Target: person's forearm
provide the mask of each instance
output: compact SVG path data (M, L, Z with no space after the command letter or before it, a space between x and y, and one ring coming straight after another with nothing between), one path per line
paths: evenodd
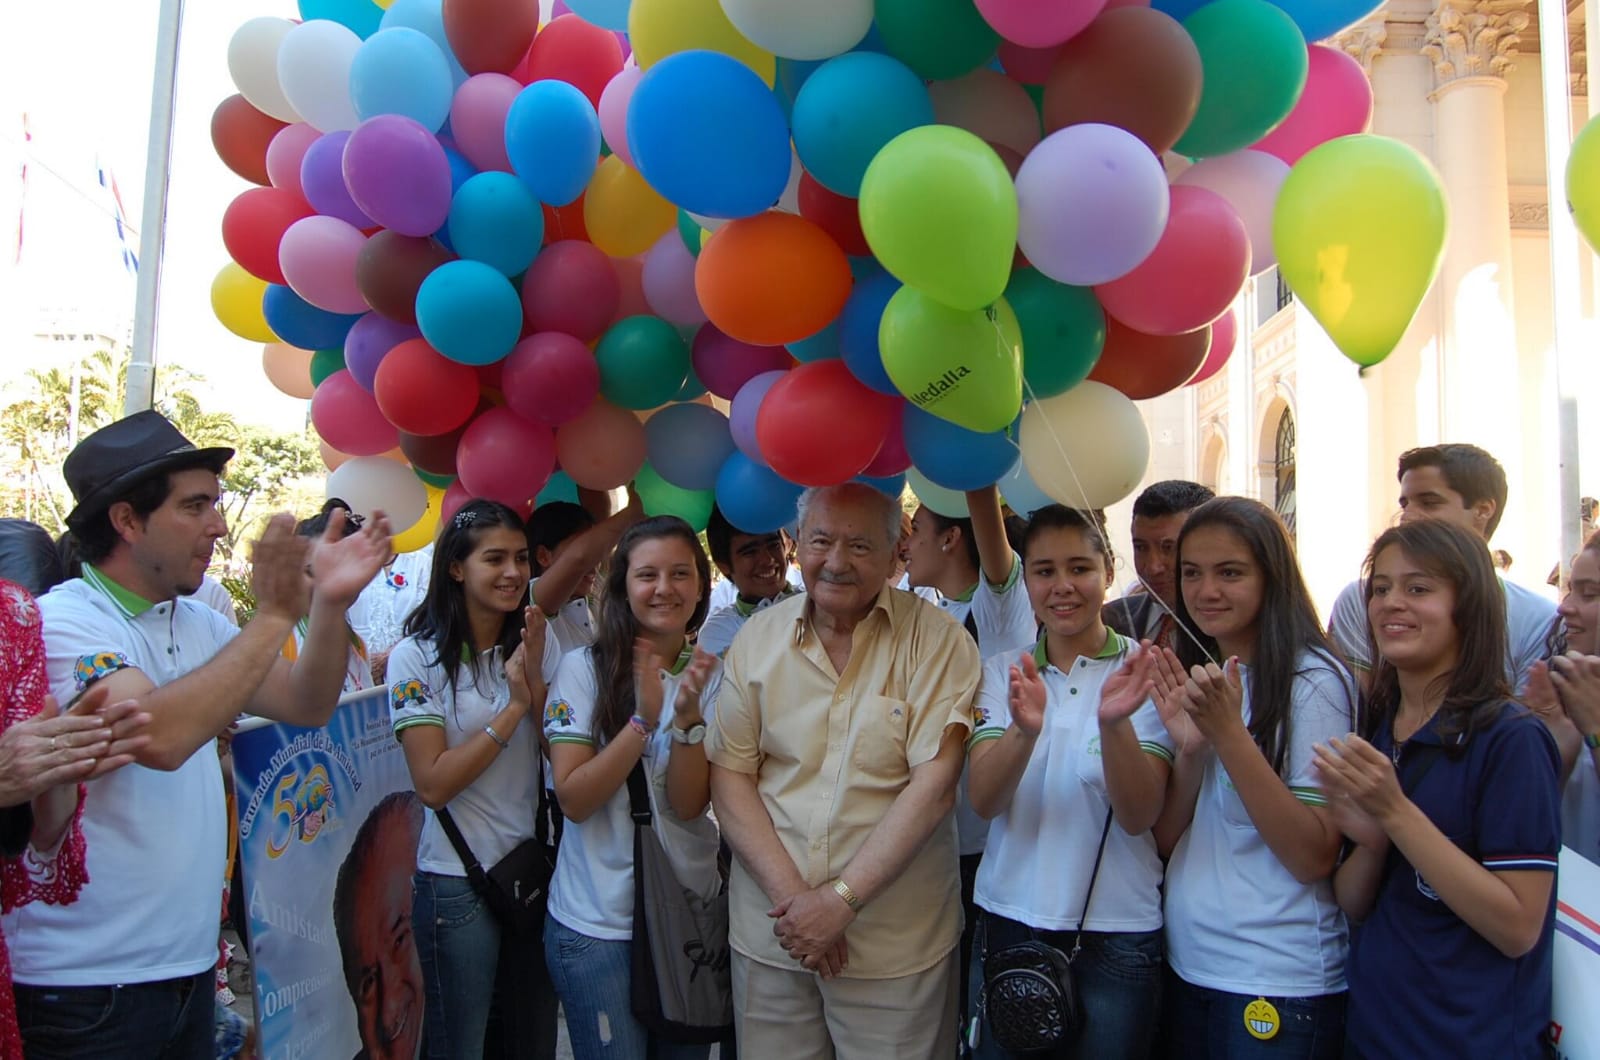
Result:
M75 783L55 786L35 797L32 803L33 813L33 828L29 842L32 847L41 852L51 852L59 845L77 811L80 799L79 786Z
M755 776L713 766L710 771L712 799L719 826L735 855L774 905L807 889L809 885L784 847L759 793Z
M1010 578L1015 558L1005 531L1005 524L998 490L994 485L965 493L979 557L982 576L992 586L1002 585Z
M1535 712L1555 740L1559 754L1559 783L1564 786L1570 777L1585 748L1582 734L1574 723L1560 707L1549 710L1539 710Z
M348 672L351 644L349 628L345 620L345 608L314 598L306 636L296 659L288 672L287 693L271 704L261 704L276 712L256 711L266 716L301 726L318 727L327 724L337 706ZM270 682L263 690L277 691Z
M915 858L937 827L950 827L949 817L954 807L961 768L964 731L957 726L954 735L947 735L938 757L913 771L911 779L839 875L863 903L871 902L897 880Z
M1168 781L1161 812L1152 828L1159 855L1164 859L1169 858L1184 833L1192 822L1209 752L1209 747L1188 753L1179 752L1175 759Z
M975 745L969 754L968 775L968 799L974 811L982 818L992 819L1007 811L1038 738L1024 733L1013 723L997 738L988 739Z
M628 527L642 518L642 509L631 499L627 506L579 534L538 578L531 593L536 606L548 616L554 617L569 600L584 576L593 570L613 550Z
M576 822L585 821L607 803L625 784L633 768L641 758L647 740L629 724L587 761L565 774L555 777L555 786L564 816Z
M1253 823L1266 845L1296 880L1304 884L1326 878L1333 871L1342 837L1340 833L1289 790L1243 726L1218 738L1217 753Z
M430 760L418 760L412 755L407 756L414 788L419 798L428 808L437 810L445 806L479 778L506 750L499 741L510 742L518 725L526 718L527 711L514 705L500 712L488 725L501 740L497 740L482 730L471 734L460 744L440 751ZM407 732L421 732L427 726L417 726L402 732L402 743Z
M700 816L705 810L710 800L709 764L705 754L704 745L673 742L671 746L666 774L666 789L669 806L680 820L691 820Z
M1130 720L1126 718L1100 724L1102 766L1108 794L1118 825L1131 836L1138 836L1151 829L1162 814L1165 791L1165 774L1153 756L1144 750Z

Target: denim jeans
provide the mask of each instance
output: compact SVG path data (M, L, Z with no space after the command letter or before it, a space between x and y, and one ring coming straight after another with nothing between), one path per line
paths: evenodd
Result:
M1083 932L1081 951L1071 965L1084 1016L1082 1031L1077 1040L1053 1055L1061 1060L1145 1060L1150 1054L1160 1003L1163 961L1162 931L1122 933ZM983 953L996 951L1034 937L1070 955L1077 932L1039 931L1031 935L1027 926L984 911L970 967L970 989L973 999L981 998L983 979ZM999 1047L985 1021L980 1025L974 1055L981 1060L1002 1060L1012 1055Z
M112 986L59 987L15 985L14 990L26 1057L33 1060L211 1060L215 1055L214 1032L215 1006L215 972L209 969L194 976L149 983Z
M1301 1060L1338 1060L1343 1054L1347 994L1339 993L1301 997L1264 997L1232 993L1196 986L1181 979L1168 968L1166 975L1165 1008L1163 1016L1163 1054L1175 1060L1252 1060L1280 1057ZM1277 1028L1270 1037L1258 1038L1247 1029L1245 1009L1258 1000L1266 1000L1277 1012Z
M595 939L570 928L547 916L544 932L544 950L550 973L563 1007L574 1060L707 1060L710 1046L666 1042L652 1037L633 1017L631 1006L631 942Z
M418 872L414 879L413 926L426 988L425 1055L429 1060L479 1060L484 1057L511 1060L551 1060L556 1053L556 998L545 969L537 938L507 935L466 878Z

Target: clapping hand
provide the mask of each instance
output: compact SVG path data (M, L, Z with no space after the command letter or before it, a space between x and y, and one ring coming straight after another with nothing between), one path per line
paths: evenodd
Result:
M341 508L331 511L327 526L315 552L312 573L314 587L317 594L346 609L380 571L391 554L391 527L383 511L376 511L357 533L343 537L346 514Z
M1102 689L1097 718L1103 724L1130 718L1151 695L1155 686L1154 673L1156 652L1150 640L1144 640L1130 655L1122 667L1107 679Z
M702 697L707 686L719 664L718 657L697 646L691 660L685 669L674 699L674 723L677 728L686 730L703 722Z
M1193 754L1207 745L1207 740L1188 714L1188 678L1177 656L1171 649L1151 647L1152 694L1159 715L1179 754Z
M664 701L664 686L662 678L663 658L657 654L652 643L644 638L635 639L633 661L635 693L635 712L647 722L649 732L654 732L658 725Z
M1009 672L1009 697L1008 702L1013 724L1027 737L1037 737L1042 730L1047 703L1047 690L1032 654L1024 654L1018 663L1012 665Z
M1314 748L1316 764L1326 793L1332 800L1348 800L1378 826L1408 801L1400 786L1393 762L1388 756L1360 737L1353 734L1342 739L1333 739ZM1373 837L1351 834L1351 838L1366 846Z
M1243 729L1243 690L1236 657L1230 657L1222 667L1210 662L1192 667L1185 687L1186 699L1184 709L1202 736L1215 745L1218 737L1234 729Z

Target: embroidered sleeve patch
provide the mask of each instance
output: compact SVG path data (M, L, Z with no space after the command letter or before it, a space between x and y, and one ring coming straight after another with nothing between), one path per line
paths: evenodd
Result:
M78 657L74 670L75 687L78 691L82 691L95 682L117 671L132 666L126 656L120 652L102 652Z
M564 699L557 698L550 701L545 708L544 717L545 727L570 727L573 723L573 711L569 702Z
M394 683L391 687L391 703L395 710L422 707L429 702L430 690L420 679L413 678Z

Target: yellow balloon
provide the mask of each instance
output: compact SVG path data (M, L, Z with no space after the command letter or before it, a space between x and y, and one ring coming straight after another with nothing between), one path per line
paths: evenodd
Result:
M442 500L445 491L437 487L424 483L427 496L427 506L422 516L413 525L402 532L392 535L391 546L397 553L407 553L419 550L433 541L438 529Z
M1280 192L1274 213L1273 242L1284 280L1345 356L1364 368L1382 362L1399 343L1437 274L1447 238L1447 204L1436 171L1420 154L1398 140L1372 135L1352 135L1329 141L1303 156L1291 171Z
M591 243L613 258L633 257L650 249L660 237L676 225L676 207L652 188L638 172L614 155L602 161L591 180L584 197L584 221Z
M1600 249L1600 117L1590 119L1574 140L1566 171L1568 205L1576 226L1593 249Z
M739 33L728 19L718 0L633 0L628 15L629 42L639 66L645 69L671 54L698 49L724 53L744 63L770 86L774 83L776 68L774 55L756 45Z
M270 343L280 341L267 324L262 311L262 301L267 286L267 282L251 275L236 263L230 262L219 271L211 287L211 301L214 312L220 322L233 333L252 342Z

